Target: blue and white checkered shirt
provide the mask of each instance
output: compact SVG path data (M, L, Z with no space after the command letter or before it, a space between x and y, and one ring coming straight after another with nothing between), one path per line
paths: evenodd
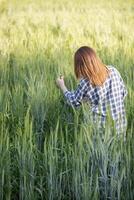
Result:
M99 86L93 87L90 82L90 81L84 78L80 80L78 86L75 91L71 91L67 90L64 94L68 104L73 106L76 107L80 106L83 100L86 100L89 104L90 105L94 120L96 119L96 116L100 116L101 120L100 120L103 125L105 124L107 113L107 106L109 105L111 112L112 117L115 123L115 128L116 126L117 133L119 133L123 131L127 124L125 109L124 104L124 99L127 94L127 90L122 79L120 74L116 68L112 66L107 66L108 69L110 69L110 74L109 76L104 83L103 86Z

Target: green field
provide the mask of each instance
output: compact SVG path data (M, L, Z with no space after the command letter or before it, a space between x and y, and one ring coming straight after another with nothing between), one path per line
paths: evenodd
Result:
M133 0L124 1L122 0L99 0L74 0L70 1L64 0L22 0L0 0L0 200L101 200L109 199L112 200L134 200L134 28L134 4ZM111 120L108 121L105 132L99 132L89 120L89 124L84 124L83 119L83 114L88 108L84 105L77 109L74 109L66 103L63 95L56 85L55 81L59 74L63 74L65 78L65 82L68 88L72 90L76 88L78 82L74 76L73 59L74 52L82 45L93 47L106 65L114 65L119 71L123 78L128 91L128 95L125 101L128 122L127 133L125 143L121 136L119 139L116 134L111 128Z

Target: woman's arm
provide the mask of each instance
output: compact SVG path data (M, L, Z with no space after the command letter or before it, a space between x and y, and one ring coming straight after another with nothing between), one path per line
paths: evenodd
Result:
M69 91L65 85L64 80L63 78L58 78L56 82L57 82L57 84L61 89L63 91L64 95L67 100L68 104L72 105L76 107L80 106L81 104L81 102L86 92L88 87L88 83L85 79L81 79L75 91Z

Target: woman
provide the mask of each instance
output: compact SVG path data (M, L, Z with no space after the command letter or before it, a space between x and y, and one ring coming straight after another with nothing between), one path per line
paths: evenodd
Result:
M105 125L107 114L107 109L109 105L112 117L115 123L114 123L118 134L125 131L127 124L124 103L124 99L127 94L127 91L123 81L120 74L117 69L112 66L108 66L104 65L93 49L87 46L81 46L76 52L74 56L74 71L77 79L81 80L80 81L75 91L69 91L66 86L64 82L64 76L57 78L56 82L58 86L63 92L66 99L69 104L76 107L81 105L82 101L85 99L90 103L94 121L97 116L101 116L101 124Z

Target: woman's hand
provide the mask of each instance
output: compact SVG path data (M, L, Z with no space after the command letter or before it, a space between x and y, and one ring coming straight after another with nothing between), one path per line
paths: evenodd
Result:
M56 83L59 88L62 88L60 89L64 92L63 93L67 91L67 89L64 82L64 76L60 75L61 76L56 79Z
M59 88L61 88L65 85L64 80L64 78L61 74L60 77L57 78L56 83Z

